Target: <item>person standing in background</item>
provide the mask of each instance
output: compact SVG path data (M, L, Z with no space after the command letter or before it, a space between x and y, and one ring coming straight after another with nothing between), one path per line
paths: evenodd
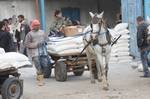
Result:
M11 34L4 29L6 29L5 25L6 26L4 21L0 21L0 47L4 49L6 53L7 52L13 52L14 50L13 40Z
M149 47L147 40L148 34L147 30L148 26L148 24L146 24L143 17L139 16L138 18L137 16L137 25L138 23L137 32L137 44L141 55L141 59L144 71L144 76L142 77L150 77L150 72L148 68L149 67L148 64L148 54L149 50L145 50Z
M36 68L37 72L37 78L38 84L39 86L43 86L44 84L44 80L43 82L44 78L43 71L42 67L40 63L39 56L39 51L38 49L39 47L47 38L46 34L41 30L40 29L40 22L37 20L33 20L31 24L31 29L32 29L27 35L25 39L25 45L28 50L27 49L28 55L28 57L31 57L34 64Z
M8 21L9 22L8 26L10 29L10 33L12 36L15 50L17 53L17 40L15 36L17 25L17 21L16 16L12 16L12 18L9 18Z
M10 32L9 23L8 19L4 19L3 21L5 25L5 27L4 31L9 32Z
M27 34L28 33L29 33L31 29L30 28L30 27L27 23L24 16L23 15L19 15L18 18L20 28L19 29L16 34L17 41L19 45L18 44L19 48L19 51L25 55L27 55L25 46L24 45L25 38Z

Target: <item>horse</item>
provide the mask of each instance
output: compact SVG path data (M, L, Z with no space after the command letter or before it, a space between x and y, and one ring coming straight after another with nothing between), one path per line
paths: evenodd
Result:
M108 73L108 66L111 50L111 44L112 40L111 39L111 35L108 30L104 21L103 16L104 12L103 12L99 14L95 13L94 15L92 12L89 12L90 15L92 19L91 22L91 24L85 28L84 32L85 34L83 38L83 41L85 46L88 45L86 49L85 50L87 56L88 64L90 71L90 73L91 83L95 83L95 75L93 71L92 64L92 59L94 59L96 64L97 77L99 82L102 82L103 88L105 90L109 90L109 86L107 77ZM90 30L90 33L86 33L89 32Z

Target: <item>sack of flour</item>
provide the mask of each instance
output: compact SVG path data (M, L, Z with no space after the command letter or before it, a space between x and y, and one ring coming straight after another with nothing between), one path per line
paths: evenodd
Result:
M128 23L119 23L121 24L117 24L114 29L116 31L120 31L128 28Z

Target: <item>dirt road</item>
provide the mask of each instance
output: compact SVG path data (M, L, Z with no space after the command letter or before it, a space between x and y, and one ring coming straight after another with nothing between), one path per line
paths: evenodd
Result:
M23 99L149 99L150 97L150 78L142 78L138 77L142 75L142 73L136 72L138 71L132 69L130 65L126 64L119 64L115 65L110 65L109 74L110 90L108 91L103 91L100 84L97 82L96 84L92 84L90 83L89 72L85 72L83 76L81 77L76 77L71 74L73 73L70 73L68 77L68 81L64 82L56 82L53 75L51 79L47 79L46 81L46 85L43 87L39 87L36 85L35 76L35 72L33 72L33 69L29 69L21 70L23 72L22 77L24 80L24 92Z

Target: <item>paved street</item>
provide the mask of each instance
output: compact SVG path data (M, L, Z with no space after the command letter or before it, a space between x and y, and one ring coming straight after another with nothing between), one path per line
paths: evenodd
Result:
M76 77L72 75L72 72L68 77L68 81L64 82L56 82L53 75L51 79L47 79L46 81L46 85L43 87L39 87L36 85L35 76L33 69L29 69L21 70L23 72L22 77L23 79L24 77L24 92L23 99L149 99L150 97L150 78L142 78L138 77L142 75L143 74L136 71L138 70L134 70L127 64L119 64L117 65L111 65L110 68L109 74L110 90L108 91L103 91L100 84L99 83L93 84L90 83L89 72L85 72L83 76L81 77Z

